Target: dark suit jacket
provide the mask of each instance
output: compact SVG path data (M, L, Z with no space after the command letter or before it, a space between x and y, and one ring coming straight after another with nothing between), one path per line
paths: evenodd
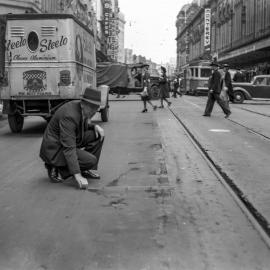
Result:
M209 85L209 90L213 90L214 93L218 93L218 95L221 91L221 75L219 71L215 70L212 74L211 78L210 76Z
M41 146L40 152L40 156L44 162L56 166L67 166L71 174L80 173L80 168L79 166L76 148L80 147L85 132L89 127L87 126L87 122L83 119L81 106L80 101L71 101L65 104L58 109L48 124L44 134L43 139ZM90 128L94 128L92 124Z
M228 70L225 74L224 81L225 81L225 85L228 89L228 93L231 93L229 94L233 93L233 89L232 84L231 76L229 71Z

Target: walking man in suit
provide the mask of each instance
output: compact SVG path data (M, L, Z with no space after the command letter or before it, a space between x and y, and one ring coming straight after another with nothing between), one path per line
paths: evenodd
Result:
M60 107L49 122L44 134L40 152L41 159L45 162L45 166L48 172L49 179L53 182L61 182L68 177L72 176L77 183L80 189L87 188L88 184L87 178L98 179L100 178L98 174L91 171L97 169L99 159L102 148L104 137L104 130L99 126L91 123L91 119L97 111L100 105L101 97L101 92L89 87L85 89L83 97L79 100L75 100L68 102Z
M210 117L214 106L215 101L217 101L217 102L222 109L225 115L225 118L228 118L231 113L231 112L224 102L220 97L221 87L221 75L219 71L218 70L219 66L217 62L212 62L211 64L213 71L213 72L209 80L209 87L208 98L205 110L203 116Z

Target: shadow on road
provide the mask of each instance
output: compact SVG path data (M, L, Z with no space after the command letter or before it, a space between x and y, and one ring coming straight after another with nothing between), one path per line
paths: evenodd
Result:
M27 122L26 120L23 130L19 133L12 133L9 128L5 129L2 133L1 136L4 137L16 137L20 138L25 137L41 137L43 134L47 125L47 123L48 122L40 120L42 121L35 121ZM1 127L0 125L0 128L8 127L8 123L6 121L5 125L4 122Z

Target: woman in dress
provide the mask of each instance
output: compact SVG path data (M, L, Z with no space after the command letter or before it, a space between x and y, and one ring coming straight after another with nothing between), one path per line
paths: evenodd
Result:
M147 108L147 103L148 103L152 106L153 110L156 110L157 106L152 104L151 100L150 85L150 75L148 71L149 66L147 64L144 69L143 80L143 84L144 90L141 95L141 99L142 99L144 106L144 110L143 108L142 113L144 113L148 111Z
M168 80L167 81L166 68L162 66L161 67L161 76L159 78L160 96L161 106L158 108L164 108L163 101L166 101L169 107L171 104L171 102L166 99L170 97L169 95Z

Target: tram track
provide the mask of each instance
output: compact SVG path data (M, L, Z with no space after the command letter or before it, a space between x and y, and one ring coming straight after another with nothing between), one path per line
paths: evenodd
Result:
M258 112L248 109L241 107L238 108L238 109L249 112L255 114L267 117L270 117L270 115L269 115L262 113Z
M230 121L235 124L240 126L248 130L248 132L255 134L255 135L260 137L262 138L270 141L270 137L267 136L257 131L242 124L234 120L230 119L227 119Z
M196 149L200 154L207 164L211 170L233 198L242 211L247 217L250 221L270 250L270 225L265 218L253 205L248 199L245 195L235 183L235 181L228 176L216 162L212 159L208 153L186 125L173 110L169 108L170 112L176 120L185 130L188 137ZM262 136L270 140L269 138L255 131L251 131L258 135ZM232 120L230 121L240 125L240 124ZM246 127L242 125L245 129Z
M270 141L270 137L259 132L254 129L251 128L234 120L233 120L230 118L228 118L229 121L235 124L244 128L249 132L253 134L262 138ZM245 111L258 115L270 118L270 115L265 114L257 112L255 112L255 111L240 107L237 107L237 109ZM192 102L187 102L196 107L202 108L196 104Z

